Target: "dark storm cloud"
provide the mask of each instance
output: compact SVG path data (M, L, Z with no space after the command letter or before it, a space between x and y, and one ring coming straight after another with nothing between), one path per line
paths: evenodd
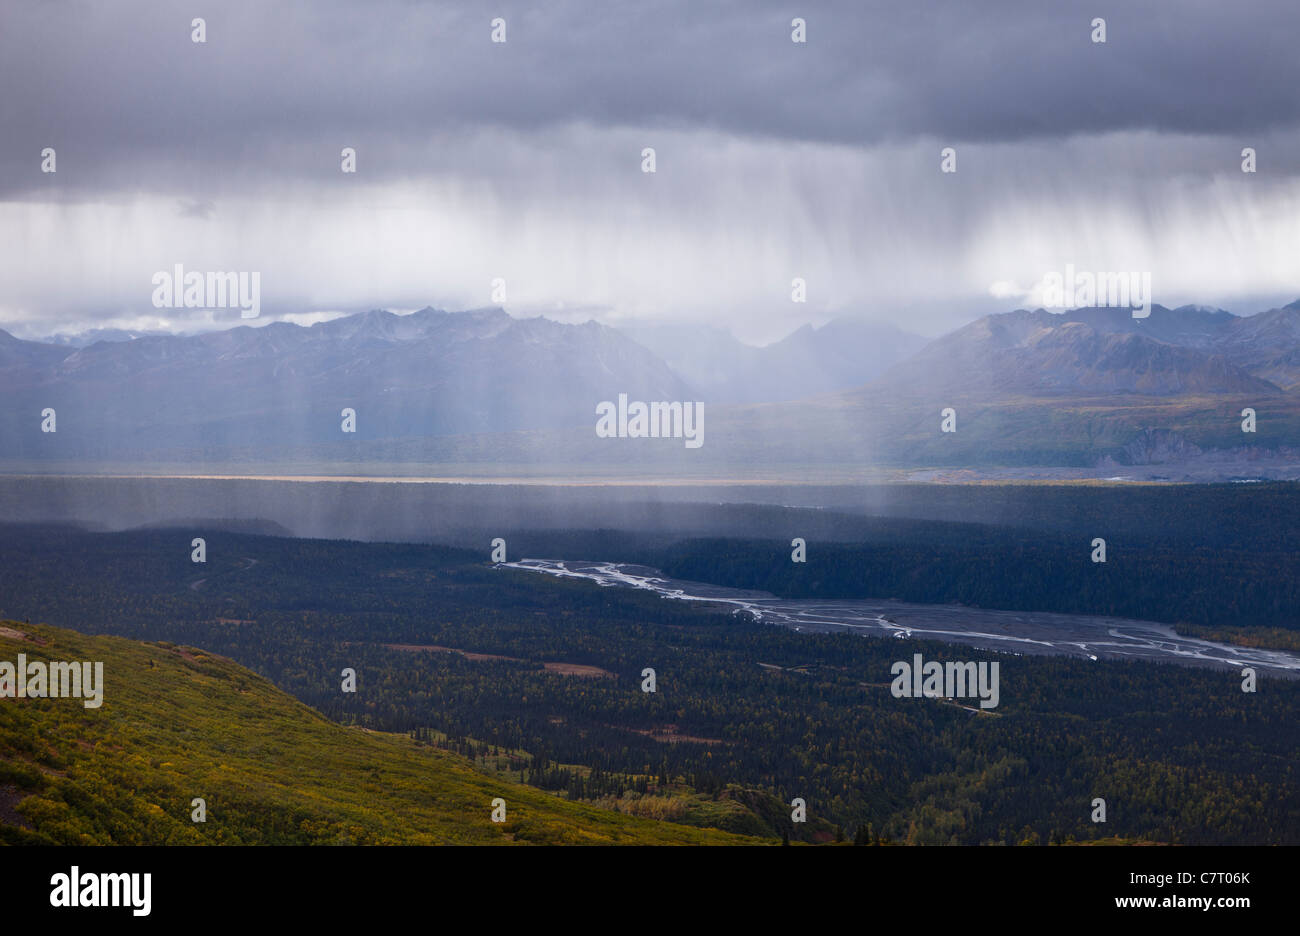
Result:
M1212 302L1240 311L1242 296L1297 296L1300 234L1300 68L1291 48L1300 16L1296 0L1251 3L973 0L891 3L711 0L447 3L361 2L0 2L0 325L28 337L100 326L159 331L222 325L208 312L156 306L151 277L170 269L259 271L265 317L315 318L353 309L484 306L497 277L507 281L512 313L709 322L760 342L842 314L884 319L931 335L1028 298L1050 270L1151 270L1159 303ZM960 147L960 172L940 173L940 147ZM1241 172L1242 148L1258 149L1259 173ZM657 148L658 173L641 172L642 147ZM807 44L790 42L791 18L807 20ZM57 149L58 173L41 173L42 148ZM340 172L341 148L356 148L357 173ZM507 19L507 43L489 41L493 17ZM807 304L791 302L792 278L808 283ZM205 18L207 43L191 42L191 19ZM1106 18L1107 43L1090 41L1094 17Z
M215 166L224 186L282 175L337 173L340 146L364 148L366 169L380 175L419 175L451 168L414 143L473 128L494 127L526 132L564 124L711 129L729 135L850 144L899 143L924 135L950 142L991 142L1131 130L1237 136L1293 127L1300 121L1300 62L1292 50L1300 9L1293 0L1238 5L1219 2L954 2L782 2L514 3L7 3L0 14L0 187L10 192L49 185L38 173L41 147L58 149L61 184L133 190L209 179ZM793 16L807 19L807 45L789 41ZM489 42L490 20L507 19L508 43ZM1090 22L1099 15L1107 20L1107 44L1092 43ZM191 17L206 18L207 43L190 42Z

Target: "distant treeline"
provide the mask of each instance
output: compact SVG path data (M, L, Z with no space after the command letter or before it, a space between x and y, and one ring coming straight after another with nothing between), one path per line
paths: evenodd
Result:
M509 539L512 557L595 559L638 563L658 568L671 577L769 592L785 598L890 598L921 603L957 603L986 608L1108 615L1217 628L1249 627L1300 630L1300 487L1279 485L1245 486L1099 488L1088 486L982 486L920 491L904 488L894 509L981 517L978 523L891 517L847 517L843 513L786 510L762 505L732 505L735 526L766 531L761 537L695 538L646 537L620 531L524 532ZM793 538L806 540L806 563L791 561ZM1092 561L1096 538L1106 540L1106 562ZM842 538L851 519L854 542Z
M928 535L902 542L875 542L858 546L809 543L806 563L792 563L790 544L756 541L710 540L681 543L665 551L659 567L671 577L766 591L788 598L890 598L921 603L955 602L974 607L1110 615L1180 624L1275 627L1300 631L1300 554L1284 551L1254 551L1106 540L1106 562L1092 562L1091 539L1041 534L1016 534L994 528L973 531L935 525Z
M879 535L881 520L968 523L1060 533L1072 542L1101 536L1119 546L1162 541L1175 548L1237 548L1268 552L1300 550L1300 483L1188 485L1024 484L923 484L707 486L586 486L421 484L131 478L0 477L0 518L13 521L86 525L104 529L129 529L147 525L192 526L179 518L230 518L279 524L297 536L449 544L485 552L492 537L506 537L512 558L546 555L544 542L523 535L530 530L619 531L626 548L703 538L829 541L866 544ZM565 558L618 558L624 553L605 551L582 556L563 552ZM593 550L609 542L611 533L588 540ZM893 528L907 536L906 525ZM270 526L244 532L268 532Z

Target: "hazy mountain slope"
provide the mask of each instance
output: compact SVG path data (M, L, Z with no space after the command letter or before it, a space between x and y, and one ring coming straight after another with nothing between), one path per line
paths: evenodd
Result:
M925 345L927 340L889 325L839 318L817 329L807 324L780 341L761 347L746 346L724 330L702 326L676 325L625 327L622 331L663 358L703 399L711 403L756 403L792 400L859 385L884 373L890 366L907 358Z
M615 843L644 844L753 842L757 840L637 818L574 803L477 771L462 757L393 735L339 726L231 661L190 649L9 622L0 622L0 660L15 661L21 652L30 660L103 661L105 689L101 708L85 709L80 699L0 699L0 841L72 844L372 844ZM506 800L506 823L491 822L491 802L496 796ZM207 823L191 822L191 800L206 799Z
M500 309L451 314L429 309L407 316L375 311L305 328L280 322L261 328L242 327L193 337L148 337L126 342L103 342L72 351L22 343L13 353L35 362L0 372L0 391L10 404L0 416L0 456L87 458L200 447L216 450L242 446L279 449L329 441L363 444L375 438L533 430L594 422L596 404L625 392L633 399L690 400L688 388L653 353L613 330L594 323L572 326L541 319L513 319ZM38 413L48 406L57 410L57 434L41 434ZM357 433L346 436L340 430L342 408L357 411Z
M0 377L7 377L10 371L21 368L38 368L52 365L65 357L69 353L68 349L46 344L18 339L6 331L0 330Z
M1094 307L1079 308L1058 313L1050 313L1040 309L1030 314L1047 321L1080 322L1102 333L1131 333L1167 343L1204 350L1214 348L1239 318L1226 310L1202 306L1188 305L1172 309L1153 303L1149 316L1136 319L1128 308Z
M1221 345L1224 355L1235 364L1252 373L1289 390L1300 388L1300 299L1285 306L1249 317L1234 320Z
M128 330L117 328L93 328L74 333L60 333L35 339L41 342L71 349L85 347L101 341L116 342L132 340L142 337L159 337L168 336L167 332L156 330Z
M1115 327L1113 321L1101 320L1098 327L1073 317L1040 311L988 316L929 344L922 352L892 369L878 384L895 392L918 392L923 388L950 394L1058 394L1129 393L1163 396L1215 393L1277 394L1280 389L1229 361L1226 356L1209 350L1155 339L1140 330ZM1163 331L1194 342L1195 330L1182 331L1172 322Z
M1300 383L1300 299L1285 306L1250 316L1236 316L1224 310L1197 306L1185 306L1171 310L1155 304L1147 319L1134 319L1128 310L1103 308L1078 309L1052 316L1063 322L1082 322L1103 333L1132 333L1176 345L1222 355L1230 362L1252 375L1288 389ZM1034 313L1011 313L1045 319L1050 313L1040 310Z
M718 401L732 392L738 375L752 373L758 366L761 349L742 343L727 330L715 327L677 324L647 325L632 324L619 327L619 331L657 355L703 399Z

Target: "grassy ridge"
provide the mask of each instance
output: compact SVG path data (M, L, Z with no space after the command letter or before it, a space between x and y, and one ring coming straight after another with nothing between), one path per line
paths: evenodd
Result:
M79 699L0 699L0 842L58 844L612 844L749 844L757 840L635 817L567 801L475 770L465 758L419 744L404 736L341 727L230 660L175 645L87 635L52 627L0 622L0 660L14 662L20 652L30 660L103 661L105 686L102 707L87 710ZM507 801L507 822L491 822L491 802L497 796ZM191 799L206 799L207 823L191 822Z

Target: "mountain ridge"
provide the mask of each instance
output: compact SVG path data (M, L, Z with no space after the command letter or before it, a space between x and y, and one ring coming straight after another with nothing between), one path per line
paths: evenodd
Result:
M683 356L673 364L630 333L593 322L571 325L539 317L516 320L500 307L451 312L428 307L404 316L378 309L304 327L284 322L184 337L153 336L76 348L47 346L0 333L0 389L10 406L0 409L0 462L31 464L131 461L217 465L261 462L370 465L386 461L471 466L582 466L621 473L640 468L711 474L806 464L922 467L996 465L1092 466L1174 456L1215 460L1214 476L1282 471L1300 435L1300 305L1299 301L1248 318L1205 306L1153 307L1149 318L1135 320L1126 309L1016 310L982 317L921 347L871 380L826 390L880 363L853 359L879 330L868 323L840 321L798 329L763 355L722 330L681 326L658 335ZM592 433L597 404L626 393L630 399L708 402L705 446L687 456L665 439L631 439L617 445ZM712 385L717 397L692 384L715 352L729 359ZM955 405L963 414L958 432L939 436L937 413ZM42 434L37 417L47 406L58 412L58 433ZM1242 434L1240 424L1247 408L1259 413L1259 434ZM356 412L356 432L342 432L343 412ZM1144 434L1172 432L1154 447L1143 443ZM756 374L745 393L731 392Z

